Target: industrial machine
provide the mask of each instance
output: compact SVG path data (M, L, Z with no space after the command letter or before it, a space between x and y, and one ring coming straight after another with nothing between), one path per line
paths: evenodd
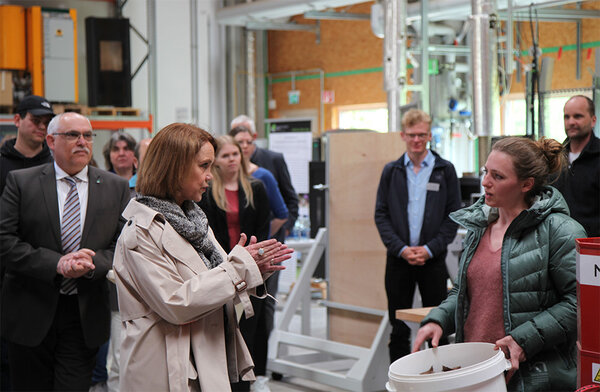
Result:
M76 9L52 9L35 6L26 8L18 5L0 5L0 106L12 106L14 102L29 94L41 95L54 102L78 102L78 82L76 16Z

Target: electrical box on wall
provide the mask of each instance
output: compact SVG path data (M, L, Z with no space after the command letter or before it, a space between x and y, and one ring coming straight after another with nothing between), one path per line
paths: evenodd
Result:
M56 102L77 102L76 96L77 82L72 76L76 74L76 53L75 22L68 13L60 12L52 12L42 11L43 23L44 63L44 84L45 96L49 101Z
M78 102L78 75L77 52L77 39L76 26L77 14L75 9L61 10L43 8L39 6L26 8L26 23L27 71L30 76L31 88L29 92L36 95L45 96L48 100L56 102Z
M125 18L103 18L87 17L86 22L86 42L88 86L88 102L89 106L108 105L122 107L131 107L131 77L129 27L129 20Z

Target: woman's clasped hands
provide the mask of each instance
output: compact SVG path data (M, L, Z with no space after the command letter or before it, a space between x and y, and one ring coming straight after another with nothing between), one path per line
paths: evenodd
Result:
M256 262L259 269L263 274L285 269L285 267L280 264L284 261L290 259L294 250L281 243L275 239L271 239L259 242L257 242L256 236L251 236L248 245L245 245L247 241L247 236L242 232L238 244L247 250Z

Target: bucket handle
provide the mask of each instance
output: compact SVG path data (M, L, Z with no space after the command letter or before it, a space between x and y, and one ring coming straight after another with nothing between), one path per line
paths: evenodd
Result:
M512 369L512 365L509 359L504 359L505 361L505 371L508 371Z

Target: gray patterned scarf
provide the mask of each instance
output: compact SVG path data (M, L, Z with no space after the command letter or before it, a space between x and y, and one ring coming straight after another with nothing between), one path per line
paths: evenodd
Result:
M139 195L136 200L154 210L161 213L172 227L195 248L207 267L211 269L219 265L223 260L212 241L208 237L208 221L206 215L198 205L192 201L188 200L184 201L181 207L172 201L160 199L150 196Z

